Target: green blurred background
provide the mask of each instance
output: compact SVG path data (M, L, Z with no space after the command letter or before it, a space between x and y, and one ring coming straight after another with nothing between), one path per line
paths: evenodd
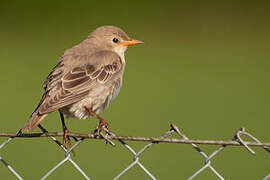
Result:
M148 1L142 0L130 1L61 1L0 1L0 77L1 119L0 132L15 132L23 126L42 96L42 83L64 50L78 44L94 29L103 25L115 25L120 27L132 37L143 40L145 44L130 48L126 54L127 63L123 85L120 95L102 115L110 123L112 131L119 135L146 136L159 136L168 130L170 123L176 123L188 137L196 139L211 139L228 140L242 126L262 141L269 141L270 112L269 107L270 98L269 69L270 47L270 5L269 1ZM37 139L16 139L1 151L1 155L26 179L39 179L51 168L64 158L63 152L53 141L43 138ZM170 144L159 144L142 154L141 161L158 179L186 179L203 165L203 158L188 145ZM114 148L104 145L103 141L86 140L76 150L75 160L92 179L112 179L132 161L132 155L119 144ZM270 172L270 156L261 148L254 148L257 153L254 157L243 148L229 147L215 157L212 162L214 167L227 179L247 179L252 180L261 179ZM81 175L67 162L47 179L84 179ZM72 119L66 123L72 132L86 133L95 128L98 122L94 119L82 121ZM50 131L61 131L61 124L57 113L53 113L44 120L43 125ZM136 166L120 179L126 180L150 179ZM1 163L0 168L1 179L14 179L15 177ZM218 179L210 170L206 170L195 179L211 180ZM218 147L201 146L208 154ZM145 143L130 143L138 151ZM7 138L0 138L1 143Z

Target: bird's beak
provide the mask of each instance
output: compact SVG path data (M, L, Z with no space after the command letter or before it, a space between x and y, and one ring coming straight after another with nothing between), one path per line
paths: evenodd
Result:
M131 40L128 40L123 43L122 42L122 46L127 46L139 44L145 43L139 40L133 39L129 39Z

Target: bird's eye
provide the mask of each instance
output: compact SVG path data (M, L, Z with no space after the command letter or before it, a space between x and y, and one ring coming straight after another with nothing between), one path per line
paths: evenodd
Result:
M119 40L117 38L113 38L112 42L113 41L115 43L117 43Z

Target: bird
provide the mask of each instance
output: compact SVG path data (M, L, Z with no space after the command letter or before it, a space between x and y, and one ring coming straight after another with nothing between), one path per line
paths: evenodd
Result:
M118 94L122 85L123 76L126 63L125 58L125 52L128 46L144 43L142 41L130 38L122 29L111 25L109 26L102 26L97 28L90 33L85 40L71 48L66 50L59 59L56 65L49 74L44 82L43 86L44 92L38 105L22 129L22 132L29 132L36 128L46 116L55 111L59 112L62 124L63 136L63 143L64 147L69 138L68 134L69 131L65 123L65 118L85 119L90 117L94 117L98 119L99 123L97 127L97 131L99 135L103 127L107 128L109 131L109 124L99 115L115 98Z

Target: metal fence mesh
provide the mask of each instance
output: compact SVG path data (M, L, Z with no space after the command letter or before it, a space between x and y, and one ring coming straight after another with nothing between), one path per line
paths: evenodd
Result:
M133 158L133 162L115 176L112 180L117 180L121 177L134 166L140 167L144 173L152 179L157 180L158 178L153 175L140 161L140 155L148 149L153 146L155 146L160 143L171 143L190 144L204 159L204 165L188 178L188 180L193 179L206 169L210 169L219 179L223 180L225 179L214 167L211 162L212 159L225 148L228 146L239 146L243 147L247 150L252 154L255 154L255 151L250 146L258 146L264 148L270 154L270 143L268 142L262 143L255 137L249 133L243 128L240 128L235 134L229 141L220 141L198 140L191 140L181 132L177 126L172 124L169 131L168 131L162 136L158 138L137 137L133 137L117 136L112 133L104 135L98 136L93 133L88 134L70 133L68 135L75 137L80 138L70 149L66 149L56 138L56 136L62 136L62 133L49 133L46 129L41 126L38 127L42 130L42 133L23 134L19 132L15 134L9 133L0 133L0 137L10 137L0 145L0 160L18 179L23 180L23 176L16 171L14 167L7 163L7 161L2 157L1 152L14 138L32 138L47 137L54 141L58 146L60 148L64 151L65 155L64 159L57 164L44 175L41 178L41 180L47 179L52 173L66 162L70 162L74 167L86 180L92 180L72 158L72 154L73 150L81 144L86 138L91 139L105 139L107 143L108 143L114 146L113 140L118 140L123 146L128 151L129 151ZM150 142L137 152L127 143L127 141L139 141ZM217 145L221 146L216 150L208 155L198 146L200 144ZM176 134L180 137L177 139L169 138L172 134ZM252 141L247 142L242 139L243 135ZM270 179L270 173L263 178L263 180Z

